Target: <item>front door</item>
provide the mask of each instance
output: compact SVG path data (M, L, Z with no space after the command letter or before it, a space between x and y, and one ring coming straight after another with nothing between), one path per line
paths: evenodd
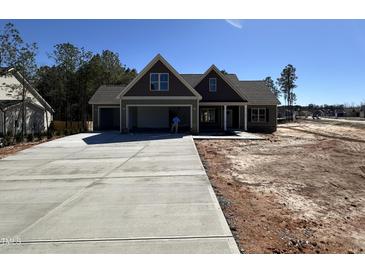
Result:
M233 124L233 110L231 109L227 109L227 128L232 128Z

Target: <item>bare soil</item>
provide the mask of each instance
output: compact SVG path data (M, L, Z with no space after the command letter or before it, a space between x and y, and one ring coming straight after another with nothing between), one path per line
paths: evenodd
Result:
M196 145L229 224L241 251L245 253L364 253L365 247L365 128L328 122L301 121L301 122L279 125L277 133L266 135L267 140L248 141L218 140L197 140Z
M46 142L59 138L58 135L56 138L56 136L49 139L44 139L32 142L28 142L20 143L13 145L0 148L0 159L4 158L8 156L16 153L22 150L29 148L38 144Z

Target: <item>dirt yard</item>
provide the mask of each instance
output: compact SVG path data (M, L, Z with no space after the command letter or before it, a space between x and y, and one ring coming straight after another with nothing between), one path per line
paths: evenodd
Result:
M365 247L365 127L326 122L301 121L302 122L279 125L277 133L265 135L269 140L251 141L207 140L196 141L196 145L232 231L240 248L243 253L364 253Z
M41 143L53 140L59 138L58 136L55 136L50 139L45 139L32 142L19 143L17 144L0 148L0 159L4 158L8 156L16 153L20 151L31 147Z

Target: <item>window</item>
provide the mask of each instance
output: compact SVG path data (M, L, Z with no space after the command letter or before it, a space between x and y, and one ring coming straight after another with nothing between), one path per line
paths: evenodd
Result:
M200 122L205 123L209 123L214 124L216 121L216 112L214 108L202 108L200 114Z
M209 92L216 92L217 90L217 79L215 78L209 78Z
M251 111L251 122L266 122L266 109L264 108L252 108Z
M150 87L151 91L168 91L169 87L169 74L167 73L151 73L150 76Z

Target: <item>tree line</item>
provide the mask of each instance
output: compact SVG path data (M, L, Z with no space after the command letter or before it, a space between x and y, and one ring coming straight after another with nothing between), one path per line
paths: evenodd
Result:
M121 62L118 53L106 49L99 53L94 53L86 49L67 42L54 45L52 52L48 53L48 58L52 61L52 65L38 66L36 60L38 49L37 43L26 43L21 36L20 33L12 23L7 23L0 33L0 67L12 67L19 71L38 91L43 98L50 104L55 111L54 120L65 120L67 128L67 123L74 121L82 121L82 125L91 118L91 108L88 103L89 100L99 86L104 85L127 85L137 74L136 70L128 67Z
M36 59L38 48L37 43L26 43L21 36L19 32L12 23L7 23L0 33L0 67L13 67L26 77L33 86L38 90L41 95L55 110L54 120L63 120L67 123L71 121L82 121L83 123L91 118L91 108L88 103L89 100L99 86L104 85L126 85L135 77L137 73L135 69L129 68L122 64L118 54L109 50L104 50L100 53L95 53L67 42L54 45L52 52L48 54L49 59L52 60L53 65L37 66ZM297 99L294 89L298 86L295 83L297 79L296 69L293 65L289 64L282 71L280 76L275 82L270 76L265 79L268 86L278 99L282 96L288 109L291 110ZM221 73L227 73L225 70Z

